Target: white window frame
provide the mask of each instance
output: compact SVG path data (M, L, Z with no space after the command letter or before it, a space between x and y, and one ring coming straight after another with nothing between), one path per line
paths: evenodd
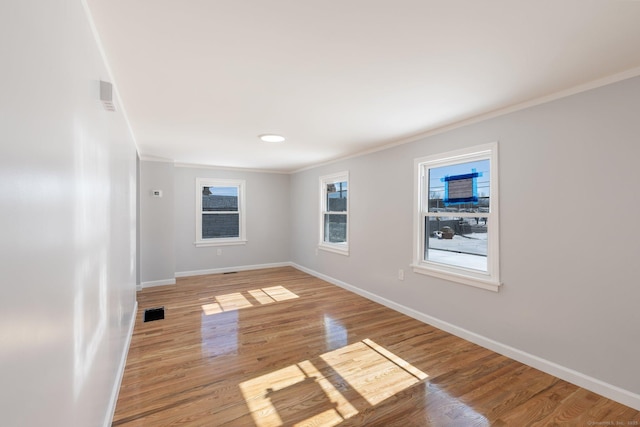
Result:
M245 201L246 185L245 180L226 179L196 178L196 234L195 247L238 245L246 244L246 205ZM230 238L202 238L202 187L213 187L211 186L226 187L238 187L238 204L239 226L239 236Z
M455 282L498 292L501 285L499 263L499 233L498 142L490 143L459 150L419 158L414 161L415 190L414 205L414 258L412 266L414 272L429 275ZM428 169L470 162L477 160L490 160L490 211L486 214L488 223L487 272L425 260L425 217L438 215L428 212ZM477 213L451 212L439 216L472 217L478 217Z
M349 256L349 235L350 231L349 216L349 208L351 191L349 181L349 172L346 171L320 177L320 208L319 231L319 243L318 248L327 251ZM346 215L346 242L340 243L331 243L324 240L325 233L324 226L324 218L326 214L337 215ZM347 199L346 203L347 207L345 212L336 212L327 210L327 185L341 182L347 182Z

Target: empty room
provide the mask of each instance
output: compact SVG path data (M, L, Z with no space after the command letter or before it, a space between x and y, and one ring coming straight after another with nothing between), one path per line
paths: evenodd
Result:
M9 427L268 426L640 426L640 181L640 0L549 1L320 0L10 0L0 3L1 77L1 190L0 425Z

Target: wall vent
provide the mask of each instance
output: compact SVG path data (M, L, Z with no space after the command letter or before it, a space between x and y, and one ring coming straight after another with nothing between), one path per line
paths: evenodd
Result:
M161 320L165 318L164 307L159 307L155 308L145 309L144 314L144 322L154 321L157 320Z
M115 112L115 106L113 100L113 88L111 82L100 81L100 99L102 102L103 106L106 111Z

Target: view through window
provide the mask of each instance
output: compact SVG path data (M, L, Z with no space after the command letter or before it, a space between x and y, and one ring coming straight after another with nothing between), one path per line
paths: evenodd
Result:
M320 248L325 249L344 254L348 254L348 173L345 172L333 175L321 177L321 229Z
M483 271L487 272L487 242L488 218L490 210L490 163L487 159L478 161L428 168L428 211L425 216L425 260Z
M499 284L498 215L497 142L466 149L415 159L417 186L414 230L416 252L413 266L415 271L497 291Z
M238 180L227 180L205 179L197 179L196 186L196 245L243 244L245 240L244 209L244 181Z

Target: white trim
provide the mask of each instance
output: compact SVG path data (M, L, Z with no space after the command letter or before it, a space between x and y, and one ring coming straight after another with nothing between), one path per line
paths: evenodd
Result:
M176 278L185 277L225 273L241 271L248 271L252 270L272 268L292 266L290 262L283 262L281 263L275 263L254 265L250 265L230 267L226 267L210 269L190 271L176 272L175 275Z
M195 247L216 246L239 244L246 244L247 240L246 233L246 181L242 179L196 178L196 189L195 193L196 201L196 207L195 212L196 216L195 223ZM226 212L232 214L238 213L239 229L239 233L238 237L224 238L214 238L202 239L202 188L205 186L212 187L220 187L225 186L232 187L236 187L238 192L238 208L237 212Z
M161 286L172 285L176 284L176 278L195 276L226 273L240 271L244 271L291 266L291 262L283 262L279 263L273 263L253 265L237 266L208 269L188 271L176 272L174 273L175 277L174 279L159 280L156 281L142 282L137 290L141 290L147 288Z
M414 206L413 229L413 272L430 275L455 282L497 292L500 286L499 252L499 201L498 142L493 142L484 144L432 155L414 159ZM425 247L425 216L432 216L471 217L475 216L488 218L490 222L487 252L487 272L470 270L452 265L437 264L424 259ZM491 204L489 213L467 213L445 212L431 213L422 205L428 202L428 185L425 169L453 165L477 160L490 160L490 192Z
M159 280L153 281L141 282L140 286L142 290L143 289L151 287L163 286L168 285L175 285L176 283L175 278L173 279L169 279Z
M327 166L347 160L364 156L414 142L451 131L456 129L502 116L561 99L640 76L640 67L635 67L628 70L607 76L557 92L501 108L476 115L471 115L440 124L435 124L429 130L403 138L397 139L382 145L350 154L343 155L294 169L287 170L265 169L199 164L195 163L177 162L173 160L144 154L137 150L142 160L148 161L173 162L176 167L195 168L202 168L231 171L284 174L291 175L321 167ZM82 3L86 5L86 0Z
M350 205L351 185L349 181L349 171L342 171L344 172L335 173L319 177L320 191L320 205L319 228L319 233L318 248L327 251L348 256L349 252L350 218ZM325 235L324 223L325 215L332 215L330 214L345 215L346 219L346 242L334 243L324 241ZM346 211L332 212L327 210L326 202L327 196L327 184L333 184L346 181L347 186Z
M503 355L588 390L628 406L640 411L640 395L613 385L550 361L478 334L392 301L339 280L291 262L291 266L330 283L348 290L397 311L459 337Z
M168 163L175 164L173 160L167 158L149 155L140 155L140 160L149 162L164 163Z
M197 242L199 241L193 242L196 247L220 246L244 245L247 243L247 240L237 239L207 239L210 240L216 240L211 242L207 241L203 241Z
M322 242L318 245L318 249L325 251L334 253L342 255L349 256L349 250L347 245L345 244L332 244L324 242Z
M174 163L175 168L176 167L186 168L205 169L224 171L246 172L253 173L264 173L281 174L288 175L292 172L264 169L258 169L239 167L225 166L221 166L198 164L194 164L179 162Z
M413 272L440 278L458 283L480 288L496 292L500 290L501 283L490 280L486 274L487 279L474 276L472 271L469 271L469 274L465 274L459 273L465 269L459 268L455 268L456 271L446 271L447 266L438 267L434 266L430 265L428 269L423 265L411 265Z
M420 163L427 164L431 167L445 166L460 163L474 161L480 158L490 158L492 153L497 150L497 141L488 143L450 151L442 153L433 154L416 159L416 162Z
M431 129L372 148L350 154L340 156L290 170L264 169L227 166L209 165L181 162L145 154L138 150L141 160L147 161L170 162L174 163L176 167L216 169L216 170L282 174L291 175L321 167L330 165L347 160L364 156L414 142L451 131L456 129L474 124L561 99L640 76L640 67L635 67L628 70L607 76L557 92L512 105L476 115L471 115L440 124L433 125ZM86 0L82 0L85 7L89 9L86 5ZM93 30L97 40L97 30ZM111 81L116 85L114 79L110 77ZM94 26L91 19L92 28Z
M103 423L104 427L111 427L116 408L117 401L123 378L128 354L131 342L138 311L138 303L136 300L133 309L133 313L129 322L127 337L118 368L118 375L112 390L105 422Z
M289 174L294 174L354 158L360 157L424 139L432 136L442 134L463 127L495 118L568 97L639 76L640 76L640 67L635 67L628 70L598 79L557 92L495 110L475 115L465 117L441 124L436 124L429 130L369 149L331 159L318 163L292 170Z
M492 215L490 213L484 212L471 212L473 213L465 212L461 212L443 211L441 212L437 212L429 213L428 217L429 216L438 217L445 217L468 218L474 218L478 217L483 218L487 218Z

